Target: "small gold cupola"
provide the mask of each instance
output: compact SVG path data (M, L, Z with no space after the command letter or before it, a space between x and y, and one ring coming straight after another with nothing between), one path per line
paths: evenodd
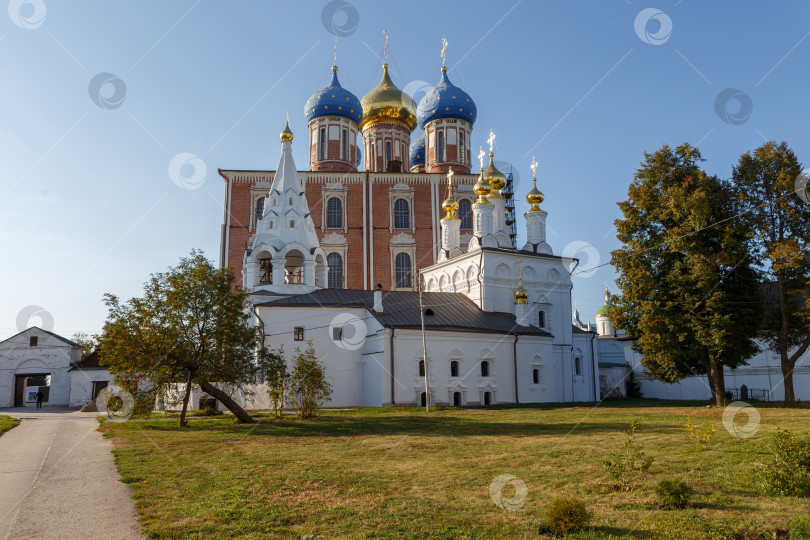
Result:
M446 212L445 220L459 220L456 216L456 212L458 209L459 203L453 198L453 189L452 180L453 174L452 168L450 168L447 175L448 183L448 193L447 197L442 204L442 207Z
M528 299L529 295L527 290L523 287L522 282L521 260L518 256L517 266L518 272L518 286L514 293L514 304L527 304L529 303Z
M529 212L540 212L541 210L539 206L544 200L544 194L537 189L536 170L538 164L533 156L531 167L533 172L533 188L529 192L526 197L527 202L531 205Z
M284 128L280 134L280 138L282 142L291 142L293 139L293 133L289 126L289 121L287 121Z
M489 183L484 180L483 160L484 152L481 147L478 156L481 169L480 174L477 181L473 187L473 192L479 197L475 204L492 204L487 198L492 189Z

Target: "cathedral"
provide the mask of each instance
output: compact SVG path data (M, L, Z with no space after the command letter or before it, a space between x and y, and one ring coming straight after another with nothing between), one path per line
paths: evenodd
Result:
M309 125L303 141L309 148L309 171L298 171L292 156L293 135L288 122L282 131L280 160L275 171L219 170L225 182L226 211L221 245L221 265L231 267L251 294L256 323L264 329L266 347L283 349L289 354L311 341L334 387L330 406L439 405L478 405L599 400L600 394L595 333L572 323L570 271L579 261L555 255L546 240L546 216L535 174L531 191L525 195L530 207L522 219L527 242L516 247L514 205L509 176L495 166L492 131L488 136L489 155L470 147L478 108L470 95L452 83L444 65L437 84L417 103L394 84L384 63L381 82L361 99L341 86L335 62L330 83L307 100L303 111ZM246 406L267 406L265 393L258 390Z

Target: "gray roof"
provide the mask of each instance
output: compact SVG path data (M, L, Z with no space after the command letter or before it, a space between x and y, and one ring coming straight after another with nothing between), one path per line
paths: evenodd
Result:
M361 308L366 309L385 327L417 329L422 328L419 306L419 293L410 291L383 291L383 313L378 314L372 309L374 304L374 290L320 289L310 293L257 304L266 307L324 307ZM484 312L470 299L459 293L425 292L423 296L423 302L426 313L425 320L425 329L452 331L551 336L548 332L535 327L518 325L513 314L498 312Z
M1 344L12 339L30 330L34 330L45 333L70 345L73 347L77 347L82 348L82 345L79 344L55 333L41 328L36 326L32 326L4 340L0 341Z

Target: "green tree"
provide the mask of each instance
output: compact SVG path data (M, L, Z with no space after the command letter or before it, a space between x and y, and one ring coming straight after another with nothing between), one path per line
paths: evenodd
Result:
M72 340L82 346L83 350L82 355L82 359L86 358L98 348L99 335L89 335L83 332L73 333Z
M282 348L277 351L273 351L266 349L261 349L259 353L265 370L265 380L268 387L268 391L272 409L276 416L280 417L285 406L288 400L290 381L290 375Z
M756 242L752 247L752 256L762 266L767 277L775 286L775 292L766 308L765 339L779 352L784 382L786 406L795 406L793 375L796 362L810 347L810 237L810 201L807 197L806 187L797 185L803 168L793 152L784 141L778 144L772 141L741 156L733 171L733 180L746 215L756 233Z
M188 257L182 258L179 264L163 273L153 274L144 285L143 297L122 303L112 294L104 295L109 312L102 336L104 354L101 360L115 376L117 382L146 381L161 392L170 384L186 383L179 426L186 427L186 414L191 389L194 384L224 404L242 422L253 422L253 418L235 402L229 392L235 388L247 392L246 384L257 382L260 366L255 360L255 352L261 344L261 333L250 324L250 295L237 287L231 269L215 268L202 252L192 251Z
M702 159L698 149L686 143L674 149L667 144L653 154L647 153L629 189L629 199L619 204L624 217L615 222L622 248L612 252L612 262L620 274L617 282L622 293L609 313L612 322L638 338L634 346L644 355L643 366L655 379L673 383L691 375L706 374L716 404L721 407L725 402L724 367L739 367L758 351L755 341L758 325L760 305L756 302L759 292L758 276L749 257L750 231L732 218L738 213L737 201L729 183L708 175L698 166Z
M301 418L308 418L316 416L319 407L328 402L332 392L332 388L326 377L323 364L318 360L311 340L304 351L297 347L290 375L290 400Z

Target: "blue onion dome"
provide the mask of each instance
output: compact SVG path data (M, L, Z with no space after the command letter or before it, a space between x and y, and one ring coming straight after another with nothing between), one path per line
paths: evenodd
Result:
M328 86L314 93L307 101L305 105L305 115L308 123L314 119L325 116L341 116L349 119L359 124L362 117L362 108L359 99L352 93L342 87L339 82L337 74L338 68L334 66L331 80Z
M447 118L463 119L473 125L477 117L477 108L471 97L464 91L450 82L445 67L442 67L441 80L435 87L428 91L418 105L417 114L422 128L429 122L436 119Z
M422 133L418 138L411 142L409 156L410 156L409 163L410 168L421 165L424 166L426 162L425 157L425 142L424 133Z

